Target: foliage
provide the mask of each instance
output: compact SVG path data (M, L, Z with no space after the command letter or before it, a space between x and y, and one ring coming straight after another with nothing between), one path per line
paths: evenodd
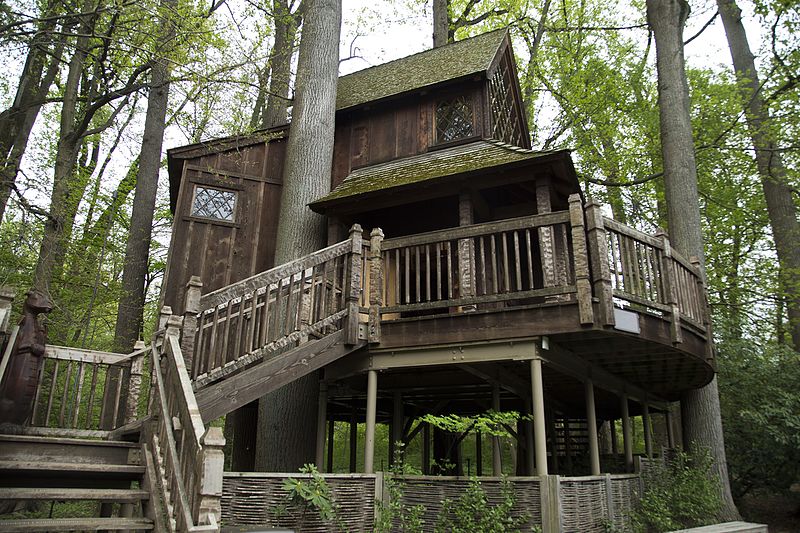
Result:
M484 413L472 416L463 416L454 414L438 415L429 414L422 416L420 420L447 432L462 433L470 431L477 431L489 435L503 437L511 436L506 427L512 426L521 420L529 420L530 416L514 411L505 411L501 412L490 410Z
M376 500L376 514L375 531L379 533L387 533L393 531L399 531L403 533L414 533L423 531L424 522L423 517L425 509L421 504L409 506L403 501L403 494L404 484L401 477L410 473L418 473L408 466L403 460L402 443L396 443L394 462L390 471L391 475L384 478L384 489L389 497L385 500Z
M721 505L717 480L711 474L712 461L709 452L689 454L679 451L666 465L656 469L646 480L646 489L631 518L635 530L648 533L657 533L705 525L713 522L716 513Z
M750 492L767 489L786 491L800 479L800 394L800 354L784 346L767 346L760 348L747 341L730 341L720 345L718 350L726 356L721 361L719 379L721 389L736 392L722 395L721 402L732 487L735 496L740 497Z
M448 498L442 502L442 510L434 530L438 533L492 533L519 532L530 517L526 514L519 516L513 516L512 512L515 502L515 498L513 486L507 479L503 480L501 488L501 501L494 505L490 503L485 492L482 487L478 478L472 477L466 491L455 501Z
M325 522L335 524L341 531L346 531L346 526L337 513L337 507L333 499L331 488L313 464L306 464L299 470L302 473L311 475L309 479L287 478L283 484L283 489L287 491L286 499L291 505L300 509L299 524L303 523L308 513L316 513Z

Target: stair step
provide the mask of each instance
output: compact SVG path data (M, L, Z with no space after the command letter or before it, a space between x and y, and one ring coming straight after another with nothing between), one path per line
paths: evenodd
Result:
M153 524L151 520L135 518L61 518L59 519L34 519L4 520L0 521L0 532L6 533L81 531L153 530Z
M104 464L78 463L47 461L10 461L2 460L0 463L0 471L40 471L74 473L92 473L137 474L143 474L146 469L140 465L116 464Z
M84 500L92 500L123 503L133 503L143 500L149 499L149 494L146 490L124 489L102 489L80 488L0 488L0 500L45 500L49 501Z
M137 454L139 449L139 444L130 442L89 439L19 435L0 435L0 461L39 461L48 459L59 462L105 463L103 464L127 463L130 456Z

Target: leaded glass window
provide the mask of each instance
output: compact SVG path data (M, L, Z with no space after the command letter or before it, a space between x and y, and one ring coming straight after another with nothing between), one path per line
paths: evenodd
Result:
M437 143L443 143L474 136L473 113L471 103L466 97L462 96L456 98L438 103L436 109L436 123Z
M192 216L202 217L232 222L234 221L236 198L236 192L232 191L196 185L191 212Z

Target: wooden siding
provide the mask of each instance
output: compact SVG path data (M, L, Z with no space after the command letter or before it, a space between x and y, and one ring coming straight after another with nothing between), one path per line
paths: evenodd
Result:
M475 131L475 137L484 137L489 118L484 96L485 80L464 82L458 85L456 90L451 89L434 91L424 95L419 94L371 108L338 114L336 127L332 179L332 188L338 185L353 169L426 152L435 145L435 122L434 111L437 101L460 95L467 95L473 103Z
M282 139L184 160L180 190L173 223L173 232L163 293L163 303L172 307L174 314L182 313L184 288L191 275L198 275L202 280L204 293L220 288L270 268L273 264L285 147L285 140ZM237 199L234 221L228 222L190 216L195 184L207 185L237 191Z

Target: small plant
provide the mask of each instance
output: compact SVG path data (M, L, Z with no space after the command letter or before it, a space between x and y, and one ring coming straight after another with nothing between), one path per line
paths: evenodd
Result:
M311 511L316 512L324 522L333 523L341 530L346 530L343 521L338 517L337 508L333 500L330 487L324 478L313 464L306 464L300 469L300 473L310 474L310 479L301 479L289 478L284 481L283 487L287 492L286 498L290 504L300 509L299 523L303 525L306 515Z
M374 531L378 533L388 533L395 530L404 533L415 533L423 531L423 517L425 510L424 506L420 504L408 506L402 501L404 484L401 479L403 475L420 473L403 462L403 442L395 443L394 461L391 470L391 476L384 477L384 489L388 495L388 501L376 501L377 515ZM396 521L397 529L394 528Z
M512 512L515 502L513 486L508 480L503 480L501 488L502 501L496 505L491 505L478 479L473 476L465 493L456 501L449 499L444 500L442 509L434 531L438 533L495 533L520 532L530 516L526 514L521 516L513 517Z
M681 452L666 466L661 467L648 476L645 492L631 518L634 531L646 533L657 533L712 524L721 504L719 493L719 481L711 473L711 455L707 452L688 454Z

